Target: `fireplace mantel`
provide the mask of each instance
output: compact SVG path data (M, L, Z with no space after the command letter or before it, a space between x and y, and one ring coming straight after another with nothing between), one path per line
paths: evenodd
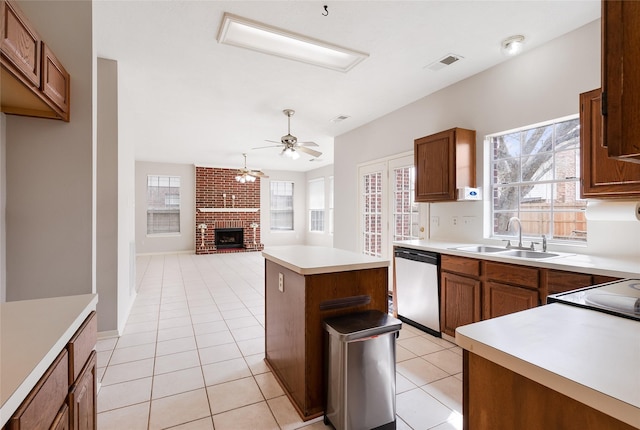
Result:
M198 211L205 213L234 213L232 212L241 213L248 213L257 212L261 209L257 208L198 208Z

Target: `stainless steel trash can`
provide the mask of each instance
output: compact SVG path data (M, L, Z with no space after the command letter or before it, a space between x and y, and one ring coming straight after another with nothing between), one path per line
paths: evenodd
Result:
M331 424L337 430L396 429L396 376L395 372L396 338L401 327L401 321L385 313L374 310L330 318L324 321L326 344L327 394L324 421L326 425Z

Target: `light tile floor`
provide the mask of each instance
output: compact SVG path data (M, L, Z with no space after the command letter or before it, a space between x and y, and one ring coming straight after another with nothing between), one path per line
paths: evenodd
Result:
M98 340L98 379L101 384L98 396L98 429L213 429L217 430L318 429L326 429L321 418L303 423L264 362L264 260L259 252L200 256L180 254L139 257L137 261L138 293L122 336ZM462 358L460 349L448 341L436 338L403 324L397 344L397 429L446 430L462 428Z

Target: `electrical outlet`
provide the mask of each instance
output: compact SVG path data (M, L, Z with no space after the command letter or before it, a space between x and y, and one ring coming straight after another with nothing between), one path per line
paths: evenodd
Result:
M455 226L459 225L458 224L458 216L453 216L452 219L452 224Z
M279 273L279 279L278 288L280 292L284 292L284 277L283 273Z
M431 216L431 225L435 227L438 227L439 225L439 216Z

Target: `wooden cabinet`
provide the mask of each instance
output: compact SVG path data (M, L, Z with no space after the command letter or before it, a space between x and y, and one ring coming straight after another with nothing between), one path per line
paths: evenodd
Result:
M367 310L388 311L388 267L375 268L303 275L270 260L265 260L265 361L304 421L323 415L325 399L323 374L324 368L324 335L323 320L329 317ZM278 288L282 278L282 289Z
M1 29L0 58L2 88L0 100L2 113L57 119L69 121L70 85L70 76L47 44L43 41L17 5L9 0L0 0Z
M482 291L483 307L482 319L488 319L536 307L539 303L539 272L537 268L485 261Z
M68 392L68 354L66 350L63 350L52 364L27 397L18 408L7 424L8 430L48 429L55 420L62 406L65 402Z
M593 285L614 281L620 279L612 277L571 272L551 269L540 269L540 291L541 303L547 303L547 295L561 293L578 289Z
M447 255L441 255L441 332L454 337L456 328L463 325L535 307L540 303L539 286L539 272L537 268L481 260L477 259Z
M580 124L581 130L580 134L581 170L581 198L623 198L640 197L640 164L630 163L609 157L607 149L603 144L602 137L602 129L603 119L601 111L601 89L596 89L580 95Z
M606 0L602 2L602 80L604 116L603 127L604 142L608 149L609 156L622 160L640 163L640 2L634 1Z
M475 154L476 131L472 130L455 128L435 134L414 140L414 154L416 173L415 202L429 202L452 201L457 200L457 188L466 187L476 187Z
M95 347L97 335L97 320L95 311L90 314L65 347L8 421L3 430L30 430L34 429L75 430L97 430L97 415L96 356Z
M532 308L538 306L538 293L537 291L506 284L490 281L483 282L483 306L482 319L489 319Z
M572 398L469 351L463 350L463 429L468 430L558 429L569 430L599 430L603 429L630 430L638 428L629 425Z
M71 428L74 430L96 430L97 426L96 418L97 414L96 365L96 352L92 351L90 357L75 383L71 386L69 396Z
M451 336L455 336L455 329L460 326L480 321L481 317L480 295L481 289L481 284L480 280L469 277L449 273L442 271L441 276L441 329L443 333Z

